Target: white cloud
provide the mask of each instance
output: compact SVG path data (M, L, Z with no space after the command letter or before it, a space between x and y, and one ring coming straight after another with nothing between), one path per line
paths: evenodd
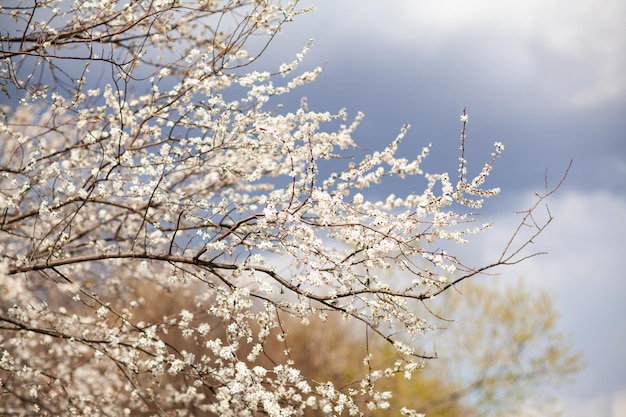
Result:
M626 385L621 390L614 393L612 397L612 402L611 406L612 410L612 417L621 417L626 416Z
M626 385L610 393L595 396L590 398L568 397L561 399L557 407L558 411L564 416L571 417L587 417L591 416L598 417L622 417L626 416Z
M611 290L626 289L626 281L618 278L622 269L623 243L626 236L626 221L623 216L626 211L626 198L622 195L613 195L608 192L589 193L560 190L547 202L554 220L531 248L537 251L546 251L549 255L533 258L514 268L524 273L528 280L556 292L560 291L574 283ZM493 236L487 234L483 237L490 240L484 244L493 248L482 253L493 253L509 236L515 225L520 219L519 215L503 215L496 219ZM519 202L519 209L527 208L533 201ZM593 282L587 281L593 276Z
M610 408L610 399L608 395L602 395L591 398L566 398L560 401L560 410L561 414L570 417L587 417L591 416L598 417L613 417Z
M501 77L514 84L523 82L545 92L546 97L558 97L569 106L582 107L616 99L626 94L626 79L623 75L623 69L626 64L626 28L623 21L626 11L626 2L618 0L530 0L520 3L503 2L498 0L477 0L469 2L465 0L423 1L408 0L391 2L354 0L319 2L317 15L308 17L310 23L322 29L321 37L328 36L331 41L323 47L337 46L336 53L341 56L352 53L350 47L369 49L375 56L382 47L413 54L415 50L427 54L437 54L449 50L455 45L465 48L465 55L457 58L468 70L470 79Z
M500 279L523 277L530 285L547 290L554 296L556 309L561 316L561 327L573 336L574 348L585 355L586 366L573 382L558 391L564 416L580 416L617 417L626 415L626 364L621 359L626 349L626 329L622 323L626 313L623 297L626 292L623 261L626 232L626 197L605 192L588 193L560 190L548 202L554 220L540 237L535 240L532 251L548 251L547 255L532 258L517 265L500 268ZM469 246L473 252L467 255L479 264L490 262L506 242L520 217L502 214L496 217L494 229ZM532 201L527 200L518 204L519 208L527 208Z

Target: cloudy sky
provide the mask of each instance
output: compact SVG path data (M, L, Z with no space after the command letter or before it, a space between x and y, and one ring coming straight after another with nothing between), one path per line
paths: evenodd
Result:
M404 145L406 156L414 155L429 142L434 144L429 169L455 172L460 124L457 119L463 106L467 106L470 119L467 144L475 168L482 166L495 140L505 143L505 152L490 180L504 191L484 213L497 222L494 232L482 238L477 260L500 248L517 221L512 210L527 208L535 192L543 189L546 170L550 184L556 183L572 158L574 163L565 185L550 201L550 211L556 218L548 231L536 242L536 248L550 254L501 271L502 276L521 277L553 294L562 319L560 327L572 333L574 345L585 353L587 366L573 382L558 391L564 416L618 417L626 415L626 304L626 276L623 266L626 230L626 43L626 3L622 0L529 0L515 3L498 0L391 0L310 0L318 10L288 26L271 49L265 62L288 62L312 37L316 42L306 62L311 67L325 63L325 72L313 85L297 92L308 97L311 109L331 111L346 107L351 115L362 110L367 117L354 137L368 149L378 150L394 138L403 122L413 125ZM404 184L395 192L410 192Z

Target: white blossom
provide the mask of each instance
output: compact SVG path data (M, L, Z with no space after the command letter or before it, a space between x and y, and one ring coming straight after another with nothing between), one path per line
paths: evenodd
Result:
M68 7L55 1L45 7L50 19L35 21L39 5L10 11L22 34L11 42L15 56L4 56L3 78L17 98L0 114L0 299L0 366L4 393L0 413L10 415L26 410L53 415L190 415L194 412L225 416L299 416L314 408L329 415L367 415L397 407L391 393L376 388L379 380L401 372L408 380L423 363L420 335L436 330L424 316L421 303L475 274L481 266L467 265L455 255L457 246L491 225L471 227L473 210L500 191L483 187L504 147L497 141L490 159L472 179L461 145L457 182L449 173L423 172L422 163L432 147L411 136L416 155L400 155L401 143L410 132L407 124L382 148L364 153L353 138L364 115L311 110L304 99L294 109L277 106L279 97L315 80L323 68L302 71L299 67L312 46L310 42L292 61L263 72L246 66L258 58L253 36L277 36L284 23L313 8L298 9L297 1L158 1L153 2L79 1ZM293 339L284 328L285 317L293 317L302 325L334 315L350 320L391 345L403 361L381 370L369 356L364 359L367 369L354 384L342 387L306 376L289 357ZM390 176L405 181L407 192L385 189ZM270 340L282 343L280 353L266 351ZM499 264L513 263L519 258L501 258ZM414 411L402 408L402 415L418 416ZM468 120L466 111L460 117L464 130Z

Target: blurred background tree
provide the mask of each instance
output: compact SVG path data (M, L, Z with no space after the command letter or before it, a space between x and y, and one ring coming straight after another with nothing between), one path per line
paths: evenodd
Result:
M430 338L439 359L424 362L424 367L407 380L401 372L380 379L377 384L380 391L392 391L399 404L436 417L468 416L485 417L524 415L552 415L550 391L573 376L583 365L582 357L572 349L567 336L558 328L558 316L549 293L528 288L521 279L503 283L490 278L489 282L461 284L445 299L432 300L428 307L437 318L441 329ZM337 387L357 384L368 370L362 359L369 354L374 367L391 369L398 356L391 346L372 335L365 343L363 332L336 316L331 316L331 326L316 318L306 328L294 319L285 319L283 326L289 337L289 356L306 376L318 381L332 380ZM278 357L285 346L275 341L265 348L272 357ZM393 411L378 410L375 415L394 415ZM332 352L321 347L333 344ZM311 411L309 415L320 416L324 414ZM425 346L425 350L433 350L432 346Z

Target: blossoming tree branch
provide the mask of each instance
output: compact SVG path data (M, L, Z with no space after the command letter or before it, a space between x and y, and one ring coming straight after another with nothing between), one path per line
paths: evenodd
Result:
M435 297L443 297L461 281L533 255L524 250L552 219L535 215L553 189L547 189L526 212L509 245L488 265L477 265L456 255L453 247L488 229L490 224L476 225L471 215L500 190L483 186L504 146L498 142L478 175L470 175L465 157L467 113L462 111L459 173L423 173L429 145L410 158L399 157L396 152L409 127L405 125L387 147L358 160L348 158L362 114L350 119L345 111L334 114L309 110L305 101L291 113L268 103L315 79L321 70L297 71L309 45L295 60L267 73L249 68L284 26L309 9L299 9L298 2L262 1L112 0L71 2L44 0L1 6L3 26L0 42L0 85L3 103L0 128L0 415L51 415L156 415L289 416L317 409L327 415L357 415L394 407L393 396L376 388L378 379L399 373L408 379L438 353L415 342L434 329L423 303ZM397 353L395 365L381 370L369 364L363 378L346 388L308 378L290 361L289 336L282 324L285 317L297 317L303 327L313 317L325 318L337 314L360 330L389 343ZM411 189L406 195L376 199L370 188L392 176L405 178ZM286 349L279 354L264 351L268 338L279 339ZM177 311L168 310L168 297L184 297L187 306ZM335 160L336 173L319 167L325 160ZM146 293L159 289L163 297L149 303ZM413 409L397 407L402 415L418 415ZM526 228L531 235L518 239Z

